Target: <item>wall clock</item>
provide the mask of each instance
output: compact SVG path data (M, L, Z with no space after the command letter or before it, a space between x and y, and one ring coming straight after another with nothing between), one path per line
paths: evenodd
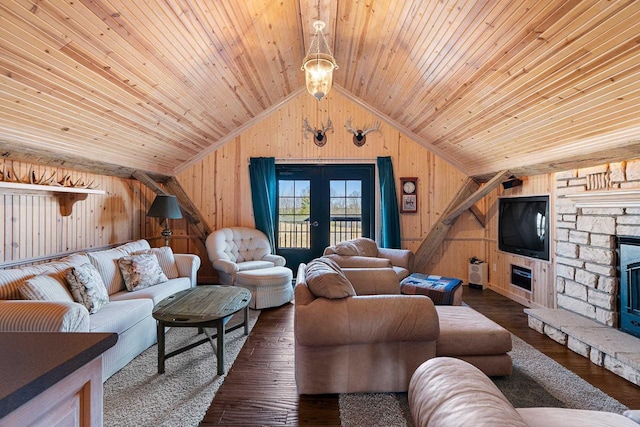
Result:
M417 177L405 177L400 179L401 189L401 200L400 213L417 213Z

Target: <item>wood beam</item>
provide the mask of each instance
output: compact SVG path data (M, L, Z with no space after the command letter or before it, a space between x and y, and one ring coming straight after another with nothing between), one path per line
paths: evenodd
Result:
M455 207L449 212L448 211L441 221L447 223L452 223L465 211L469 209L478 201L494 189L507 178L511 176L511 172L507 170L498 173L488 182L482 187L477 190L465 200Z
M194 227L197 232L197 235L204 248L207 236L213 232L204 219L202 215L179 182L175 177L170 177L165 184L168 190L176 196L184 213L188 220Z
M203 219L201 214L184 189L180 184L175 177L168 178L164 184L166 189L145 173L140 171L136 171L131 175L144 184L157 194L162 195L174 195L176 196L182 212L189 223L195 228L198 237L204 248L206 238L211 232L211 230Z
M482 187L472 178L468 178L449 205L440 220L431 229L416 252L414 260L414 270L425 273L429 262L433 256L440 248L450 228L461 214L465 211L474 207L475 203L492 191L502 182L512 174L508 171L501 171Z

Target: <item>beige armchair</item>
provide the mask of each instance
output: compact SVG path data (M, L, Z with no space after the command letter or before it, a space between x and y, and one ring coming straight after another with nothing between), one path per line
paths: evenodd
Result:
M338 244L325 248L323 256L333 259L342 269L359 268L380 268L389 267L393 268L398 277L398 282L408 276L413 270L413 263L414 255L412 251L404 249L399 249L379 248L377 244L374 240L364 237L338 243Z
M207 237L205 244L210 262L219 275L219 284L241 286L250 290L252 294L251 308L258 309L277 306L290 301L293 297L292 273L289 268L284 267L286 262L284 257L271 253L271 246L265 234L258 230L246 227L230 227L216 230Z

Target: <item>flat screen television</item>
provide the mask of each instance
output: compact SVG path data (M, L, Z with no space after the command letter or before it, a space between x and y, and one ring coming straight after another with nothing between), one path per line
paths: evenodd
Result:
M544 260L549 260L549 196L536 196L501 198L499 200L498 235L498 246L501 251Z

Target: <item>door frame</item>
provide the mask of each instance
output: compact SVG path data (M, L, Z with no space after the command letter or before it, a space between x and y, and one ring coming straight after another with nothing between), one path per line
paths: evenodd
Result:
M377 166L376 160L368 160L359 162L351 163L340 161L316 163L308 163L303 161L295 162L288 161L276 163L276 180L287 179L280 176L281 171L289 168L293 170L297 169L304 172L305 169L312 171L316 171L321 170L326 167L328 169L334 168L347 170L354 167L359 168L368 175L368 179L374 183L367 191L369 194L371 210L369 222L368 233L363 232L363 235L368 235L372 239L377 240L379 228L379 221L380 195ZM276 242L276 252L286 257L288 251L297 249L284 249L282 254ZM329 176L328 180L338 180L347 179L340 176L334 177ZM278 239L278 222L277 220L275 229L276 233L276 240ZM365 192L364 187L367 183L367 179L363 179L363 198ZM290 266L294 271L298 266ZM299 179L295 177L291 179ZM277 192L277 199L279 195ZM287 263L289 266L289 259Z

